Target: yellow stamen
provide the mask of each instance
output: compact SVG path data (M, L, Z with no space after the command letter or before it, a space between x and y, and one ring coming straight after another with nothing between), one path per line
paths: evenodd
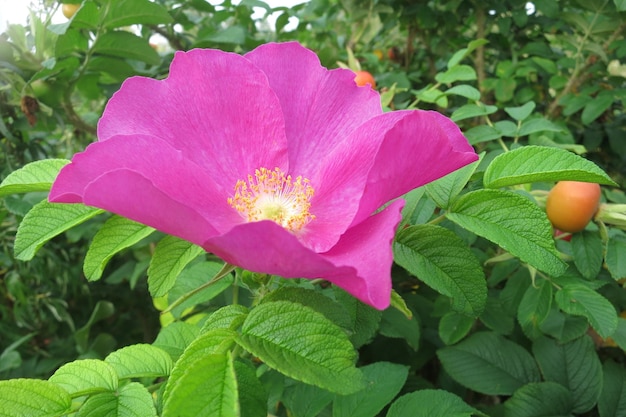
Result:
M309 180L299 176L294 180L291 175L285 175L279 167L272 170L264 168L256 169L254 175L248 175L247 181L238 180L234 188L234 196L228 199L228 203L239 212L249 222L264 220L271 220L292 232L298 231L316 217L309 211L314 190L309 184Z

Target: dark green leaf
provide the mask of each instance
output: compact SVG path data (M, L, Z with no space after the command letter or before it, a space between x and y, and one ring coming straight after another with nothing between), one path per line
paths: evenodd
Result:
M554 382L538 382L525 385L516 391L510 399L505 402L506 417L572 417L572 396L569 390L563 386Z
M598 409L600 417L621 417L626 416L626 371L623 366L608 359L603 365L603 378L602 391L598 403Z
M158 65L160 61L159 55L150 45L148 41L137 36L129 32L123 31L108 31L98 37L92 48L92 52L95 53L123 58L137 60L145 62L151 65Z
M404 314L395 308L389 308L383 311L382 318L379 329L379 333L386 337L403 339L416 351L418 350L421 330L416 316L409 318Z
M583 231L573 235L571 240L572 254L576 267L583 277L590 280L596 278L602 268L603 258L603 246L601 238L597 232Z
M402 396L391 405L386 417L470 417L475 415L479 416L488 417L486 415L465 403L462 399L450 392L442 390L427 389L414 392Z
M541 325L549 315L552 303L552 284L547 280L540 280L535 286L529 285L518 307L517 316L519 322L525 334L531 339L536 339L544 333L539 329Z
M606 245L606 254L605 259L607 267L612 277L616 280L626 278L626 257L622 255L626 252L626 238L622 235L615 236L611 236Z
M558 306L565 312L572 315L585 317L589 323L598 333L601 337L605 338L613 334L617 327L617 314L614 306L604 297L587 286L579 283L573 283L565 286L556 293L555 300Z
M164 7L148 0L116 0L109 3L110 5L102 23L105 28L117 28L136 24L151 25L163 24L172 22L172 18Z
M475 319L453 311L447 313L440 319L438 329L441 340L447 345L452 345L458 342L467 335L475 323Z

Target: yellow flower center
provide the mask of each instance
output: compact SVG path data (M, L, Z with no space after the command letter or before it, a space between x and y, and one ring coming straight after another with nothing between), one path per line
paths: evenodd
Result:
M254 175L248 175L247 181L239 179L235 186L234 196L228 199L228 203L239 212L249 222L264 220L271 220L292 232L298 231L310 221L316 218L309 211L314 190L309 184L309 180L299 176L294 180L291 175L287 175L278 168L271 170L264 168L256 169Z

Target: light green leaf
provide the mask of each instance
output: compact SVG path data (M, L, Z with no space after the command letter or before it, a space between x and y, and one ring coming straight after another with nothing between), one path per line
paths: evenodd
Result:
M575 233L572 237L571 241L572 253L576 267L583 277L590 280L596 278L601 271L604 256L603 251L603 245L602 240L597 232L583 231L580 233Z
M150 46L148 41L126 31L107 31L98 37L92 48L93 53L106 55L142 61L151 65L158 65L161 59L156 51Z
M537 283L537 287L530 285L527 289L518 307L517 316L519 322L525 334L531 339L536 339L544 333L540 330L540 325L544 322L550 312L552 301L552 286L550 282L546 280L541 280Z
M336 396L333 403L333 417L376 417L385 406L394 399L404 385L408 375L408 367L406 366L387 362L377 362L361 368L367 382L365 388L353 394L345 396Z
M457 81L469 81L476 80L477 76L476 72L472 66L466 65L455 65L447 70L443 73L436 74L435 79L438 82L442 84L449 84L453 83Z
M172 18L169 14L167 10L158 4L147 0L117 0L109 3L110 5L102 23L104 28L117 28L136 24L151 25L163 24L172 22Z
M105 391L115 391L118 386L118 376L115 371L110 365L103 361L94 359L75 360L62 366L49 378L49 381L54 383L65 389L73 398Z
M456 95L464 97L472 101L478 101L480 98L480 91L474 87L469 85L457 85L445 91L444 94L449 95Z
M437 354L445 369L453 379L468 388L487 395L511 395L519 388L528 383L540 381L541 377L535 362L531 355L523 348L517 344L495 333L489 332L478 332L456 345L440 349Z
M347 395L355 392L363 387L363 374L355 367L356 353L345 332L320 313L299 304L282 301L262 303L253 309L244 321L238 343L244 348L273 368L288 376L306 383L312 384L336 393Z
M470 118L484 116L494 113L498 110L497 106L490 105L486 105L482 103L477 104L471 103L472 104L467 104L455 110L451 116L451 119L456 122Z
M467 404L458 396L450 392L442 390L427 389L413 392L402 396L391 405L386 417L463 417L480 416L487 417L487 415L472 407Z
M32 259L38 250L48 241L69 229L104 212L102 210L78 204L68 204L50 203L46 201L41 201L32 208L26 215L20 224L16 236L14 251L17 259L26 261Z
M523 261L542 271L554 276L558 276L565 272L566 265L561 259L554 245L551 225L544 211L528 199L516 193L499 190L482 189L468 193L460 197L451 207L447 217L464 228L497 244Z
M234 330L240 327L242 324L249 311L245 306L232 304L222 307L209 315L201 330L202 333L215 329L227 329Z
M589 337L585 336L565 344L561 344L547 337L539 338L533 345L533 353L540 367L545 380L556 382L569 389L572 396L574 413L583 413L592 409L599 398L602 387L602 366L594 347L593 343Z
M473 174L480 163L480 159L441 178L426 185L426 191L430 197L434 200L438 207L445 209L463 189Z
M564 180L592 182L601 184L616 185L613 181L605 172L592 162L582 157L565 150L551 147L535 146L524 146L497 156L486 169L483 180L486 188L497 188L535 182L548 182Z
M572 315L586 317L589 323L598 333L601 337L605 338L613 334L617 327L617 314L614 306L604 297L587 286L579 283L573 283L565 286L555 294L555 300L558 306L565 312Z
M607 360L603 365L603 378L602 391L598 403L598 409L600 417L607 417L622 416L626 415L626 371L622 365L616 363L611 360Z
M0 415L3 417L42 417L59 416L69 412L71 405L71 399L69 393L59 386L51 382L42 380L30 379L12 379L8 380L0 381Z
M163 238L157 245L152 256L148 270L148 284L150 293L152 297L159 297L164 295L174 286L176 279L183 269L193 260L205 252L202 248L187 241L168 235Z
M465 135L468 140L470 144L474 145L480 143L491 141L502 137L502 134L492 126L484 125L479 125L474 127L473 127L465 132Z
M626 0L614 0L614 2L618 11L626 11ZM604 416L603 416L601 417L606 417Z
M238 416L240 412L236 376L232 357L229 353L209 354L194 361L188 365L181 376L172 381L171 386L168 381L169 394L164 400L162 417L194 417L201 416L224 417Z
M521 106L517 107L505 107L504 110L507 114L517 121L522 121L528 118L532 113L536 106L535 102L531 101Z
M540 132L561 132L565 129L548 120L540 117L536 117L523 122L517 134L517 135L521 137L526 136Z
M64 159L47 159L29 163L21 168L9 174L0 184L0 198L12 194L39 191L48 191L62 167L71 161Z
M112 366L115 370L120 379L124 379L145 377L155 378L169 375L173 365L172 360L168 353L161 349L151 345L145 344L137 344L124 347L111 353L105 358L105 362Z
M525 385L516 391L505 403L506 417L572 417L572 397L570 391L563 386L554 382L538 382Z
M452 299L452 308L456 311L472 316L478 316L484 309L487 291L485 278L480 264L464 241L449 230L438 226L428 225L416 225L404 229L398 232L394 245L394 260L412 274L418 277L430 287Z
M154 340L153 345L169 353L173 360L176 361L187 347L200 333L198 326L184 322L172 322L160 330L155 341Z
M78 412L77 417L157 417L157 412L151 394L144 386L137 382L132 382L120 388L118 392L110 392L97 394L88 398Z
M117 253L131 246L153 233L154 229L120 216L114 215L106 221L104 225L100 228L94 237L88 250L84 261L83 270L87 279L92 281L100 279L105 268L109 260Z
M453 311L449 311L439 320L438 330L441 340L447 345L452 345L458 342L466 336L472 328L475 323L475 319Z

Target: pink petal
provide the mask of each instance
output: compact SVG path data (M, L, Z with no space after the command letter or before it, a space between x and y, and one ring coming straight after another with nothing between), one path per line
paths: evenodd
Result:
M317 170L318 162L360 125L371 118L382 113L379 95L369 87L358 87L354 81L355 74L349 70L342 69L328 70L321 66L319 59L313 52L294 42L264 44L244 56L252 62L267 75L271 87L277 95L283 110L289 150L290 170L292 175L310 177Z
M240 55L214 50L198 50L186 52L177 52L171 65L169 77L161 81L140 77L134 77L127 80L108 103L98 126L98 136L101 141L116 135L148 134L163 139L182 152L184 157L193 161L209 173L219 183L227 187L234 187L237 180L242 179L259 167L288 169L286 143L282 111L277 98L270 88L265 74Z
M76 155L71 163L63 168L54 183L49 196L51 202L80 202L105 209L180 237L197 236L187 239L200 244L210 236L229 229L243 219L228 205L227 200L230 191L226 191L214 182L211 176L193 162L184 158L181 151L176 150L162 140L151 136L137 135L133 136L116 136L105 141L92 144L83 152ZM197 229L193 224L194 220L198 222Z
M358 215L354 219L353 225L369 216L385 203L421 186L440 178L478 159L477 155L454 122L437 112L416 110L387 113L380 117L403 117L385 136L369 176L367 185Z

